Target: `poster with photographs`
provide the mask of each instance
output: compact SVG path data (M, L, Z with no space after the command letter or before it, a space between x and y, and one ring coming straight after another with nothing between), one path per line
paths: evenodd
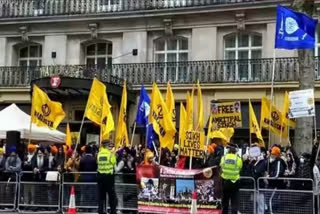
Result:
M188 170L172 168L161 166L140 165L137 169L137 181L139 186L138 195L138 211L145 213L153 213L157 212L166 213L190 213L193 192L197 192L197 202L198 214L221 214L221 193L222 195L221 181L218 168L215 167L211 168L192 170Z

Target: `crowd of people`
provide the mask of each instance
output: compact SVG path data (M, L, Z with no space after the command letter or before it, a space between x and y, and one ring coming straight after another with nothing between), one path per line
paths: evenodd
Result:
M85 146L77 147L73 146L59 145L45 146L33 144L29 144L25 152L22 156L17 154L17 148L13 146L8 149L9 153L5 154L5 148L0 146L0 181L16 180L16 173L24 172L21 178L24 181L31 181L35 182L48 181L46 171L55 171L64 174L63 181L72 182L96 182L97 162L97 155L99 149L96 143L92 142ZM314 179L314 183L319 183L320 179L319 167L320 159L315 160L317 148L315 146L311 154L305 153L298 157L292 147L282 147L278 145L274 145L268 150L262 147L260 149L260 153L256 156L251 156L249 151L250 146L239 146L243 162L243 166L241 172L241 176L253 177L257 181L262 177L278 178L279 177ZM130 173L134 175L137 164L159 164L165 166L183 169L189 169L189 158L179 156L179 146L176 144L171 152L168 148L156 151L152 151L141 145L133 148L124 148L120 149L116 152L117 162L115 169L115 173ZM194 158L192 162L192 168L201 168L219 166L221 159L225 153L225 149L221 143L212 140L204 154L206 158L202 159ZM311 190L313 187L311 182L300 182L294 181L290 182L282 180L269 180L269 182L260 179L258 184L261 189L265 187L281 189L290 188L305 190ZM26 187L24 188L23 201L26 205L35 203L35 194L37 194L37 190ZM56 196L52 186L52 190L48 189L48 200ZM130 180L124 175L121 182L135 182L134 176ZM244 187L252 184L241 181L241 185ZM91 174L81 174L81 172L94 172ZM252 144L251 147L259 147L259 144ZM0 190L4 194L3 189Z

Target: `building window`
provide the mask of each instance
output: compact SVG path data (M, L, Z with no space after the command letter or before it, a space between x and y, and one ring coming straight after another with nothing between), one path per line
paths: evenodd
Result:
M189 49L188 38L178 37L176 38L165 38L157 39L154 44L154 56L155 62L160 63L155 69L156 80L167 82L166 81L176 82L180 81L181 82L185 80L184 76L186 72L187 67L185 63L178 63L181 62L188 61L189 53Z
M238 60L230 63L234 63L235 78L238 80L254 80L259 77L259 74L251 67L256 65L252 59L260 59L262 55L262 38L261 34L255 33L232 33L234 34L227 35L224 40L224 58L227 60Z
M42 62L42 45L36 44L30 44L28 45L23 47L19 49L19 66L41 66Z
M86 64L90 66L96 66L100 68L104 68L107 65L111 65L112 63L112 43L110 42L100 42L96 43L90 44L86 46Z
M189 51L188 46L188 39L180 37L178 38L172 38L166 39L162 38L155 41L155 48L154 52L155 56L155 61L158 62L175 62L188 61L188 55Z

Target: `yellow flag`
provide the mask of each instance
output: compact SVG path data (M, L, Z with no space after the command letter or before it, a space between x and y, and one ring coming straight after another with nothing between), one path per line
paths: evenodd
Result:
M230 142L231 139L234 134L234 128L223 128L217 129L219 130L214 129L213 124L214 123L213 119L213 115L211 113L209 121L208 133L208 137L212 139L214 138L218 138L222 140L223 145L226 145L226 143Z
M261 134L261 131L256 118L251 102L249 100L249 124L250 134L255 134L257 138L259 141L260 146L264 147L265 145L263 138Z
M271 108L271 112L270 109L270 101L265 97L263 97L261 101L261 119L260 123L261 127L273 132L275 134L283 137L284 138L288 138L288 133L286 127L287 126L283 126L282 113L276 107L272 105ZM270 117L271 115L271 119Z
M179 126L179 139L181 140L183 135L185 134L187 123L187 113L183 104L181 102L180 105L180 111Z
M51 129L56 129L65 116L65 113L62 107L62 104L58 102L51 101L47 94L38 87L39 86L34 85L33 88L32 102L31 113L31 122L41 127L48 127Z
M166 106L167 104L168 111L172 113L172 120L174 124L176 123L176 119L175 102L174 97L171 87L170 83L168 81L167 85L166 102Z
M284 126L288 126L294 128L296 127L296 120L294 119L290 119L289 116L289 105L290 107L289 95L287 91L285 93L283 109L283 122Z
M192 89L192 93L191 95L188 91L187 94L186 107L188 122L188 130L193 130L193 92L194 92Z
M197 130L200 131L203 129L204 123L204 118L203 105L203 101L201 89L199 82L198 80L197 87L197 93L198 109L198 121Z
M118 126L116 132L116 149L126 146L126 147L130 146L129 138L128 135L126 122L127 114L127 96L126 83L125 81L123 88L121 103L121 104L119 112L119 117Z
M156 83L153 83L153 86L151 98L150 113L149 118L149 122L153 124L154 131L158 134L160 141L160 145L163 149L167 147L171 152L173 148L173 143L172 139L175 135L176 131L175 127L172 121L172 114L169 112L167 107L157 86Z
M67 146L71 147L72 145L72 138L70 128L69 123L67 123L66 132L66 137L65 141Z
M101 82L98 79L94 78L89 95L86 107L85 113L84 115L90 120L96 123L97 124L101 125L102 117L102 109L105 97L104 99L104 97L106 93L106 86Z
M109 139L110 135L110 132L114 130L114 123L113 116L111 110L111 106L109 103L107 96L107 95L105 92L103 105L102 109L101 134L101 140L104 140Z

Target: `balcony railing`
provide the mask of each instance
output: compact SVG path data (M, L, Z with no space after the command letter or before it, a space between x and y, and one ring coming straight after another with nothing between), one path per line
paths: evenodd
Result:
M136 11L154 10L174 8L199 7L200 6L228 5L238 3L254 2L260 0L0 0L0 18L27 17L45 16L68 15L91 14L100 14L113 12Z
M189 84L194 83L198 80L203 83L224 83L271 82L273 59L236 60L202 61L197 61L170 63L150 63L128 64L115 64L101 68L96 66L76 65L49 66L29 67L0 67L0 86L5 87L28 86L32 80L51 76L55 74L60 76L77 78L92 79L96 77L106 82L113 82L117 84L122 84L121 80L126 79L130 85L150 84L154 81L161 84L169 81L173 84ZM275 64L275 81L280 82L297 81L299 78L299 64L297 58L277 58ZM319 77L319 59L315 57L315 69L316 77Z

